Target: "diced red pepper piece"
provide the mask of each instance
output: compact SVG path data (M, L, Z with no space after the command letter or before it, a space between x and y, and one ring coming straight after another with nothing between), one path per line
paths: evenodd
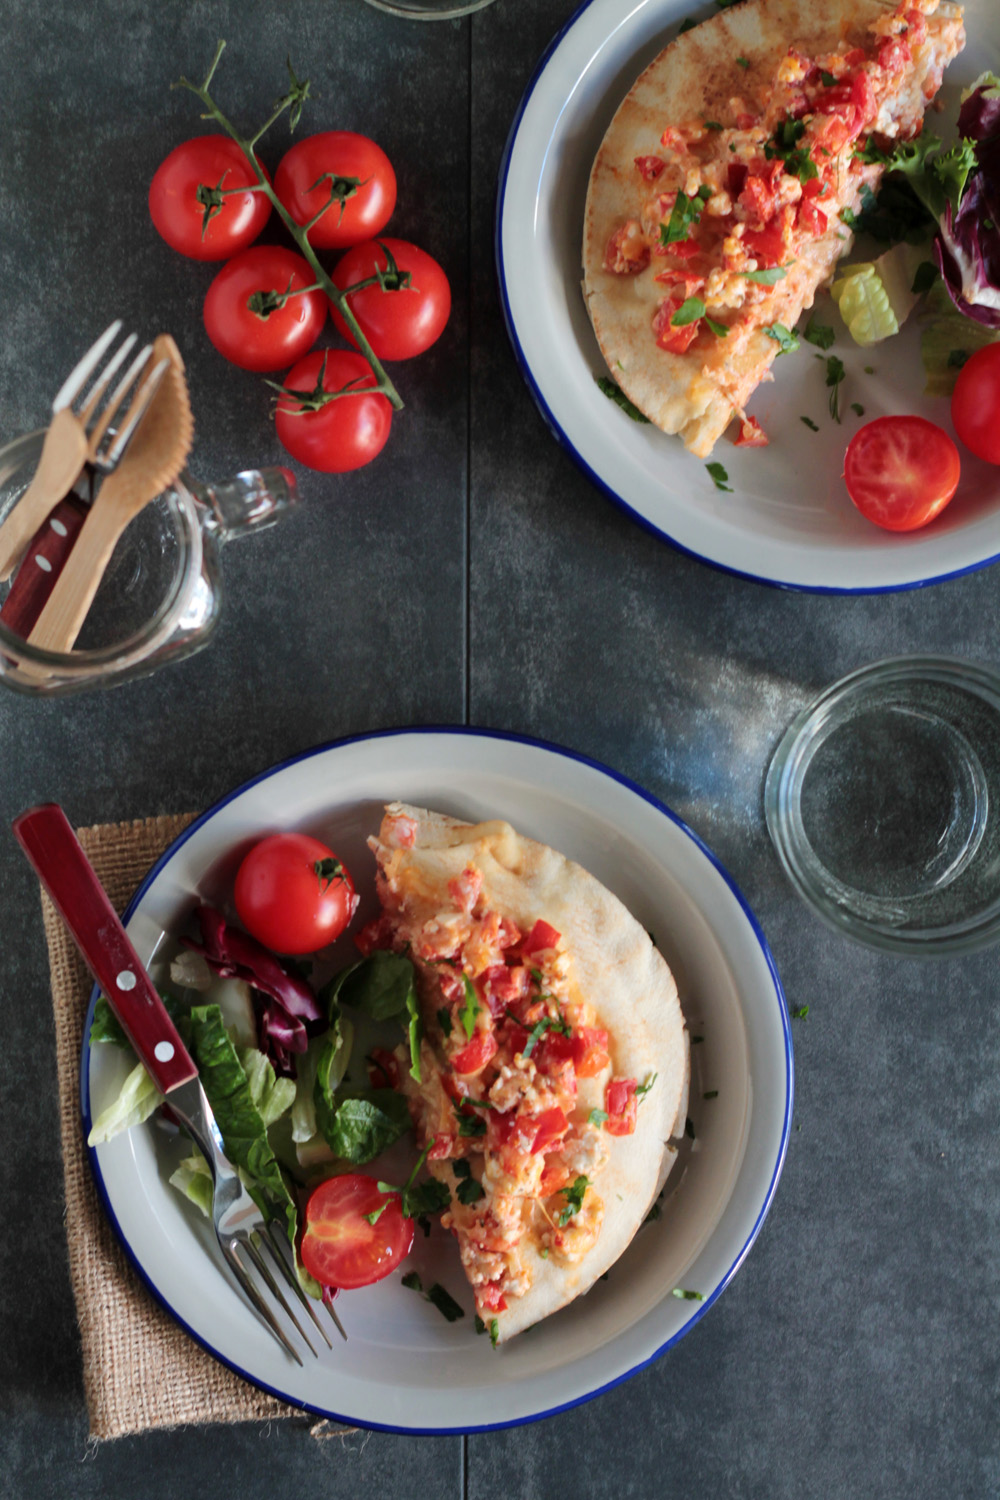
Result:
M768 269L783 264L786 258L787 245L784 227L781 222L774 222L765 229L760 231L747 230L743 237L743 243L748 253L757 263L758 269Z
M394 924L391 915L383 911L379 917L369 922L354 935L354 942L361 954L366 957L376 950L385 950L391 948Z
M476 1300L479 1307L490 1312L504 1311L508 1307L498 1282L491 1282L476 1288Z
M688 259L700 253L702 247L697 240L692 239L674 241L665 247L667 255L682 259Z
M757 419L751 416L741 422L740 434L735 440L735 446L763 447L769 445L769 440Z
M480 1073L498 1049L497 1039L491 1030L478 1030L465 1046L451 1058L451 1065L456 1074L464 1078Z
M562 1140L568 1129L568 1120L562 1109L554 1107L532 1117L536 1128L531 1148L532 1154L551 1151Z
M605 1108L609 1118L604 1123L604 1128L610 1135L623 1136L634 1133L637 1121L638 1102L636 1096L637 1081L633 1079L613 1078L607 1085L605 1093Z
M571 1176L569 1169L558 1161L551 1164L547 1162L540 1179L538 1192L540 1197L548 1197L558 1192L569 1183Z
M912 59L912 54L909 47L903 38L888 38L882 42L877 54L878 65L887 72L901 72Z
M632 220L619 228L611 235L606 248L604 260L604 269L610 273L623 275L639 273L649 263L650 251L642 236L642 231L638 221Z
M634 159L635 165L643 179L648 182L654 181L663 171L665 164L662 159L654 155L638 156Z
M797 224L810 234L817 236L826 232L828 225L828 219L826 214L812 198L805 198L799 202L796 220Z
M428 1153L427 1160L442 1160L450 1158L453 1154L456 1138L454 1134L445 1132L437 1132L434 1138L434 1143Z
M562 935L546 921L539 919L535 923L527 938L523 942L521 950L522 957L527 957L536 953L556 948Z
M660 305L652 321L652 330L658 346L666 351L680 354L685 352L696 337L700 327L700 319L676 327L671 321L683 302L678 298L666 298Z

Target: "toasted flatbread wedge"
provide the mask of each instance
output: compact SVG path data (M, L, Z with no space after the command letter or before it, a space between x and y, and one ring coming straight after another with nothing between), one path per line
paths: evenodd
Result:
M660 1190L675 1153L670 1141L684 1125L689 1067L688 1039L673 977L645 930L602 884L559 852L519 835L504 821L469 825L426 810L391 804L373 846L382 914L372 929L375 942L408 952L417 967L423 1027L419 1081L410 1077L408 1050L400 1053L400 1070L421 1147L430 1146L429 1169L451 1188L452 1204L441 1222L455 1233L480 1316L497 1340L506 1340L586 1292L626 1249Z
M745 418L745 405L781 348L768 329L792 327L853 241L851 225L885 169L872 148L917 134L947 64L965 44L961 6L945 0L743 0L674 39L643 72L616 113L594 162L587 198L583 250L585 298L602 353L616 382L639 409L666 433L679 433L694 455L707 456L734 416ZM743 441L766 440L749 424Z

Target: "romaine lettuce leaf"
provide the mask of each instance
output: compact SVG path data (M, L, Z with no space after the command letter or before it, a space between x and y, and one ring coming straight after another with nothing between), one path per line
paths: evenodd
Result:
M88 1146L96 1146L148 1119L162 1103L163 1099L142 1063L137 1063L126 1079L116 1099L102 1111L94 1122L88 1138Z
M195 1205L207 1218L211 1218L212 1212L213 1186L210 1167L200 1151L195 1150L192 1155L183 1159L169 1178L169 1182Z

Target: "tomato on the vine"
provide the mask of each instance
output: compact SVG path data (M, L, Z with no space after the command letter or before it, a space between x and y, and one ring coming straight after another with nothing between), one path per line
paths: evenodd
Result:
M206 330L215 348L235 365L260 373L285 368L306 353L314 344L325 322L327 307L326 296L319 290L303 291L280 302L286 292L315 286L315 276L303 257L281 246L255 246L239 253L219 271L206 293L203 316Z
M322 472L346 472L363 466L376 457L388 439L393 411L387 398L379 392L366 389L378 383L367 361L355 351L331 350L312 351L291 370L284 383L285 388L303 392L303 401L284 393L279 399L275 417L277 436L289 454L307 466ZM317 392L321 378L323 391L350 392L311 411L307 393Z
M303 1267L322 1285L348 1290L366 1286L386 1277L408 1254L414 1238L414 1220L403 1215L399 1194L380 1191L375 1180L361 1173L348 1173L322 1181L307 1201L301 1251Z
M852 501L868 520L894 532L918 529L936 517L954 495L960 476L960 458L954 442L940 427L918 416L894 415L874 419L859 430L849 444L845 459L844 477Z
M173 149L154 174L149 191L149 209L155 229L172 248L191 258L208 261L226 259L255 241L271 214L271 203L263 191L250 191L259 181L240 147L226 136L211 135L193 138ZM219 192L205 227L206 206L197 196L199 187Z
M396 202L396 176L387 155L375 142L362 135L344 130L318 133L296 143L282 159L275 174L274 187L281 202L299 225L305 225L330 204L309 232L310 244L317 248L343 248L376 235L388 221Z
M951 415L958 437L975 455L993 464L1000 464L1000 343L992 343L972 354L958 375L952 396Z
M355 246L341 258L331 276L341 290L386 271L390 264L388 251L399 274L391 270L383 286L377 282L349 296L351 310L378 359L389 361L414 357L430 347L444 331L451 309L450 285L443 269L430 255L407 241L388 237ZM341 333L353 343L353 337L336 307L331 303L332 318Z
M300 833L280 833L264 838L245 855L236 877L234 897L239 918L249 933L266 947L279 953L295 955L315 952L335 940L348 925L359 903L350 874L329 848L316 838Z

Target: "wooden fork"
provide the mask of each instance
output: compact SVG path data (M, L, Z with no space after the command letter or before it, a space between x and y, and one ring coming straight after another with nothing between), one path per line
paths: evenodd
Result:
M176 479L189 453L193 437L193 421L181 356L170 335L161 335L154 341L148 381L161 380L122 460L104 480L48 600L28 638L29 644L49 651L66 652L72 649L117 542L132 518ZM141 403L144 392L140 389L135 399Z

